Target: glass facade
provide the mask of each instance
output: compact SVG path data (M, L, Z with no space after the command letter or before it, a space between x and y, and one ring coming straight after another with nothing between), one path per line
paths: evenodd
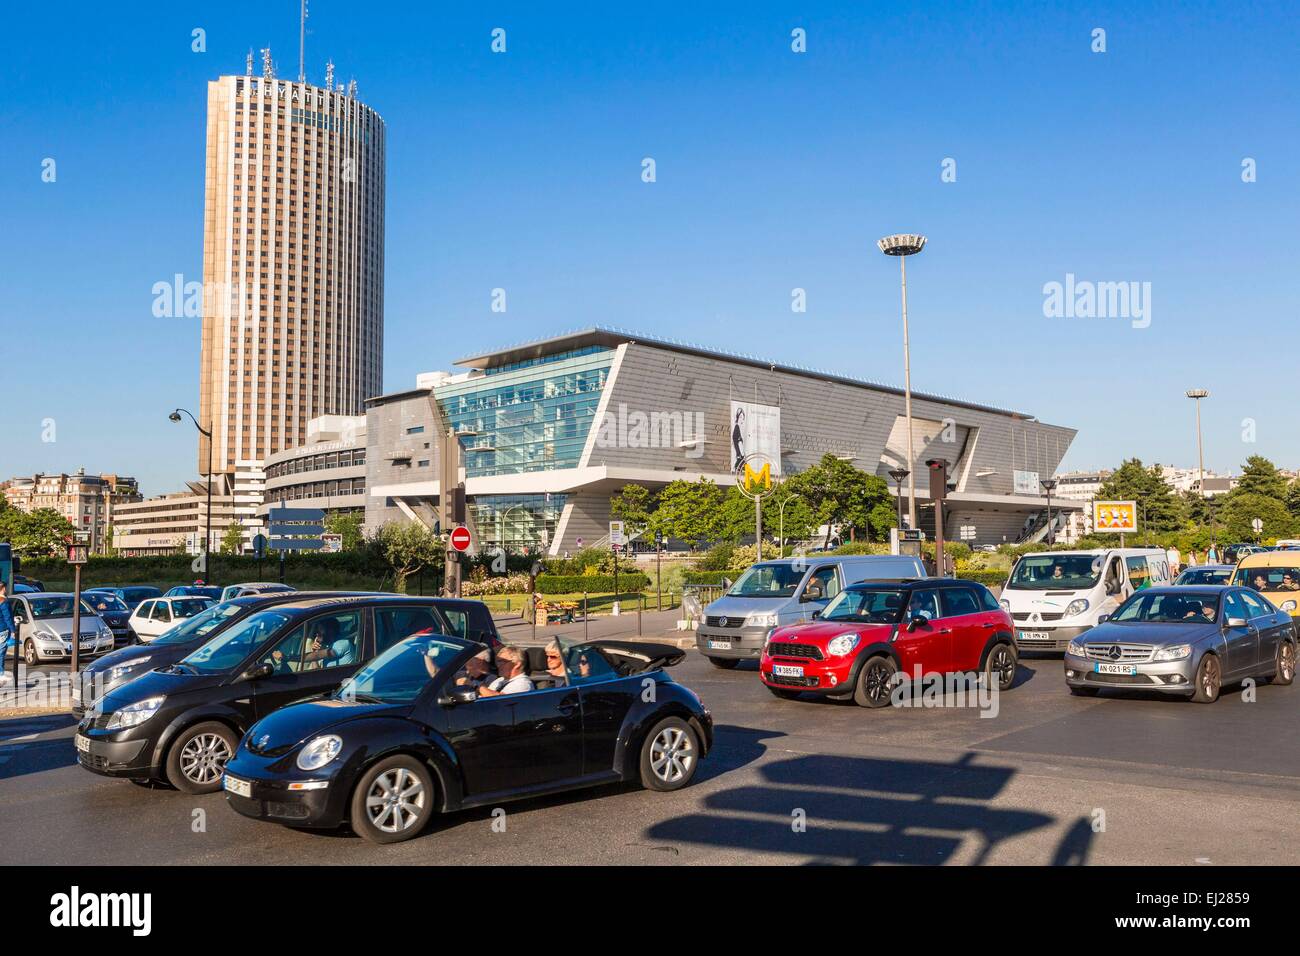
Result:
M520 551L524 548L542 548L554 540L566 498L564 494L536 495L497 495L477 496L467 503L482 544L488 546L501 545L512 551Z
M522 366L516 369L435 388L435 395L446 420L454 428L478 433L464 440L467 477L491 476L577 467L615 354L612 349L601 349L548 362Z

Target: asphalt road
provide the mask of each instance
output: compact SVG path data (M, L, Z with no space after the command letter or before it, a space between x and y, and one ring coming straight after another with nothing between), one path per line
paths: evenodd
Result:
M615 787L505 805L505 832L495 832L490 808L438 818L421 838L392 847L377 847L344 831L333 834L296 831L239 817L217 795L198 797L97 777L74 764L70 715L0 721L0 863L118 864L541 863L626 864L856 863L1280 864L1300 861L1293 832L1300 801L1300 687L1259 686L1251 703L1234 690L1209 707L1159 698L1072 698L1062 684L1060 657L1024 660L1015 688L1000 697L996 717L972 708L864 709L838 702L778 700L760 684L752 667L720 672L691 650L673 675L701 695L718 722L717 741L693 786L672 795Z

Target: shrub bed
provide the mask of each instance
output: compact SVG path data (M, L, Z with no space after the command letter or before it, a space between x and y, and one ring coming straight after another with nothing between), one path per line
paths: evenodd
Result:
M567 575L543 574L536 578L537 593L546 594L601 593L611 593L615 591L615 575L591 574ZM643 590L650 585L650 579L642 572L629 569L625 572L621 571L618 576L618 590L626 592Z

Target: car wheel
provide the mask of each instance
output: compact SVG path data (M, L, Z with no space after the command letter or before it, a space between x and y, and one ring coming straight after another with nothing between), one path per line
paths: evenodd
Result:
M1209 653L1205 653L1197 669L1194 680L1194 689L1191 699L1196 702L1203 703L1213 703L1219 695L1221 687L1221 671L1220 664L1216 655Z
M642 744L640 763L641 783L648 789L664 792L677 790L687 785L697 770L700 747L696 733L686 720L676 717L669 717L659 722L650 730Z
M182 732L171 746L165 762L165 772L168 782L178 790L191 794L213 793L220 789L225 765L234 753L238 743L238 736L227 725L217 722L204 722Z
M1018 654L1015 647L1007 643L998 643L990 651L985 664L985 678L986 686L992 687L995 681L999 692L1009 690L1015 680L1018 664Z
M1288 686L1292 684L1295 678L1296 668L1296 646L1290 641L1284 639L1279 646L1277 658L1277 664L1272 683L1282 686Z
M433 814L435 789L432 777L427 767L415 757L399 755L381 761L373 766L363 775L352 796L350 814L351 825L354 831L372 843L390 844L416 837L423 829Z
M35 644L31 639L27 639L24 643L23 652L24 661L29 667L37 665L38 661Z
M867 660L861 669L854 691L853 700L860 706L871 708L878 708L890 705L897 667L891 657L884 655L877 655Z
M731 670L736 668L740 661L736 658L725 658L708 657L709 662L714 666L723 669Z
M775 687L769 685L765 685L772 694L777 697L786 700L792 700L797 699L800 695L799 691Z
M1099 692L1099 688L1086 686L1075 686L1071 685L1069 688L1071 694L1076 696L1095 697Z

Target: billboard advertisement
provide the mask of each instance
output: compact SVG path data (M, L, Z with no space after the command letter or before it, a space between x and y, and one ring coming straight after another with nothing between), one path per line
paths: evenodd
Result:
M772 476L780 477L781 446L780 407L732 400L730 404L730 460L732 472L738 471L749 456L762 456L757 460L770 462Z
M1016 495L1042 495L1039 472L1033 471L1015 470L1013 474L1013 490Z
M1137 507L1135 501L1102 501L1098 500L1093 502L1093 531L1104 532L1131 533L1137 531Z

